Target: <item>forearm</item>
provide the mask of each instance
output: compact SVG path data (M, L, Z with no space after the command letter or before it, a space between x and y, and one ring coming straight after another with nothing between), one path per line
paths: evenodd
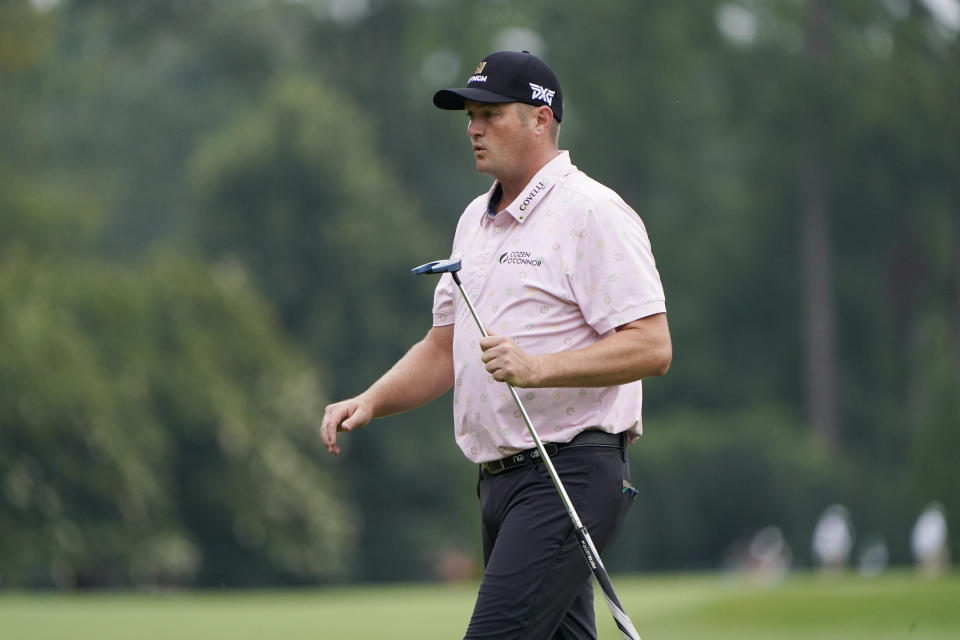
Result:
M370 402L374 419L410 410L428 403L446 392L453 384L452 327L433 328L424 339L414 345L399 361L360 396Z
M536 366L535 387L604 387L624 384L648 377L664 375L672 359L672 347L664 313L629 324L612 334L587 347L580 349L536 356Z

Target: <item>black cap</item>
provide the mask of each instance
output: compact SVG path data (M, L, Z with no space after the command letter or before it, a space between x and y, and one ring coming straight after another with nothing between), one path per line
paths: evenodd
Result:
M489 55L480 62L467 82L466 88L440 90L433 97L434 104L441 109L454 110L463 110L465 100L486 103L520 102L536 106L549 105L558 123L562 118L562 93L557 77L547 64L527 51L499 51Z

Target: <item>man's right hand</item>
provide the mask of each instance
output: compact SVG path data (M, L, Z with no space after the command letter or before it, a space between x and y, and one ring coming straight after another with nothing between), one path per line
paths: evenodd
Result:
M435 399L452 387L454 380L452 350L454 325L431 327L424 339L415 344L394 366L364 392L353 398L327 405L321 427L321 438L331 454L340 455L340 449L337 443L337 432L348 431L367 425L374 417L384 417L419 407Z
M363 400L362 396L331 404L326 407L321 429L321 438L331 454L340 455L340 448L337 444L337 431L349 431L364 426L370 422L373 416L371 405Z

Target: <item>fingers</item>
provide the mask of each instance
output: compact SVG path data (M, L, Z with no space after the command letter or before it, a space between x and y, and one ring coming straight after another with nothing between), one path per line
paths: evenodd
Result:
M363 405L358 404L349 417L341 422L339 428L340 431L349 431L366 425L370 420L369 414Z
M340 455L340 449L336 442L336 434L343 419L348 415L341 403L326 406L325 412L321 427L321 441L327 446L329 454Z
M496 382L506 382L515 386L525 387L534 384L534 369L535 359L525 352L512 340L504 336L494 335L481 339L480 344L482 350L481 358L486 370Z
M480 340L480 346L482 351L481 356L481 360L485 363L489 363L504 354L505 349L509 349L509 345L514 344L510 339L504 336L495 335L491 335ZM492 372L488 367L488 371Z
M481 356L481 360L485 365L487 372L491 374L495 381L503 382L506 379L500 371L507 365L507 352L508 347L502 346L511 341L501 336L491 336L486 338L482 338L480 342L480 346L482 350Z
M364 426L370 419L370 413L356 398L327 405L321 427L321 439L331 455L339 455L341 450L337 442L337 432L342 431L347 431Z
M481 350L485 352L502 344L512 342L508 337L494 334L491 334L486 337L480 339L480 344Z

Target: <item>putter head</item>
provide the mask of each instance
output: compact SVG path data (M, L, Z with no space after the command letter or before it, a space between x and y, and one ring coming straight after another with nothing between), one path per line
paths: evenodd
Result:
M411 270L411 273L415 275L424 274L430 274L455 273L461 269L461 259L451 260L436 260L419 266Z

